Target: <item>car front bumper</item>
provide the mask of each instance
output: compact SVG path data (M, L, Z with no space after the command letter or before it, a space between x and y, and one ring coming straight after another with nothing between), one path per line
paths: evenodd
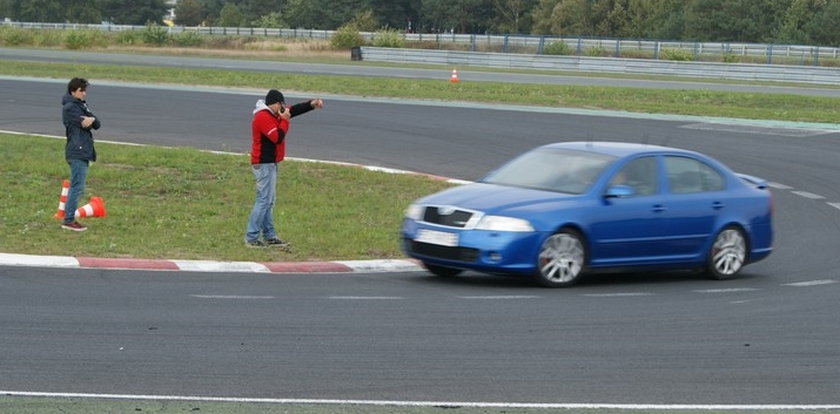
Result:
M410 220L405 220L401 234L403 251L410 257L432 264L491 273L530 273L536 270L537 253L543 236L538 232L511 232L480 230L464 230L438 226L432 226ZM423 230L456 234L457 245L443 245L418 241L418 233Z

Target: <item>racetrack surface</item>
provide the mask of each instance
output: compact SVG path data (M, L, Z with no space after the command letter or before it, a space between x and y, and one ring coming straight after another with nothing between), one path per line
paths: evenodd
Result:
M326 110L293 123L288 149L290 156L377 165L472 180L504 160L537 145L559 140L582 139L646 142L699 150L725 162L736 170L773 181L777 250L765 261L748 266L740 278L724 282L706 281L691 273L624 274L597 276L570 290L538 289L519 279L476 275L447 282L420 272L338 275L273 275L0 267L0 390L94 393L393 400L730 404L837 404L840 393L840 324L836 324L840 233L840 176L836 167L839 133L823 127L722 123L718 120L634 118L607 112L585 114L520 110L497 107L339 98L327 101ZM98 139L243 152L248 148L248 122L253 104L265 91L194 90L102 84L94 82L88 99L105 124ZM0 80L0 129L63 135L58 117L63 82Z

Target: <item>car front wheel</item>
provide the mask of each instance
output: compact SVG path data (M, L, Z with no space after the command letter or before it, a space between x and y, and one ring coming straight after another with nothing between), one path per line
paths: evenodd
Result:
M547 287L564 287L571 286L579 280L584 271L586 255L585 247L581 235L576 231L564 229L545 240L540 248L537 264L537 270L535 276L538 283Z
M710 251L707 266L707 273L710 278L721 280L730 279L734 277L742 267L746 258L746 240L741 230L734 227L726 227L716 237Z

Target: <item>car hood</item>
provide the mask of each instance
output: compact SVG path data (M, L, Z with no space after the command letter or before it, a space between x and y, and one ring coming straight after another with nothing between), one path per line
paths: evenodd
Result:
M445 205L456 206L461 208L480 211L490 214L498 214L503 212L516 210L524 206L533 207L545 203L553 203L579 197L579 195L566 194L540 190L481 183L474 183L453 188L421 198L417 203L427 205Z

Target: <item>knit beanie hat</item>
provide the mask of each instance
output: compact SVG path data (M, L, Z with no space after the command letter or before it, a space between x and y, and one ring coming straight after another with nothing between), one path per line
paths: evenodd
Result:
M277 103L284 103L284 98L283 94L279 91L275 89L271 89L267 94L264 101L266 105L271 105Z

